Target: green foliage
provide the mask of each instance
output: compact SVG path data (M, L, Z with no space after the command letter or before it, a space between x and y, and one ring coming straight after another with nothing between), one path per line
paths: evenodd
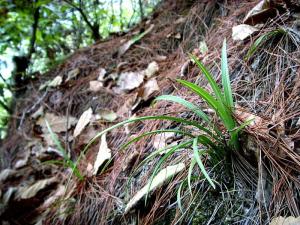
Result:
M89 25L95 26L101 37L106 38L112 33L119 32L127 29L139 21L140 17L137 2L137 0L131 1L131 4L120 4L121 0L108 2L96 0L65 0L61 1L53 0L21 1L16 1L0 0L0 11L1 15L0 24L1 25L0 32L1 37L0 44L0 54L4 54L7 49L11 49L18 55L24 55L28 54L30 42L32 35L32 26L34 22L33 12L39 7L40 13L38 21L38 28L36 35L35 51L33 57L33 62L29 72L42 69L44 72L48 67L48 65L53 63L56 59L77 49L93 43L93 35ZM151 3L143 3L149 13L158 2L158 0ZM42 63L44 67L35 67Z
M8 122L9 114L3 107L0 107L0 139L5 137L6 135L6 127Z
M195 57L191 56L193 60L200 69L204 75L212 89L214 93L209 93L203 88L193 83L182 80L176 80L181 84L196 94L207 103L210 108L214 110L219 120L215 122L210 116L206 114L196 105L188 101L177 96L165 95L157 97L155 101L171 101L182 105L194 113L199 119L193 120L182 118L161 115L153 116L146 116L127 120L119 123L98 133L86 147L84 153L93 142L105 133L129 123L148 120L167 120L175 122L179 129L166 129L151 131L134 138L122 146L123 149L145 137L156 134L171 132L182 136L182 142L176 145L169 145L162 149L158 149L152 153L141 162L140 166L155 158L163 153L163 155L156 164L150 179L151 183L155 176L161 169L162 166L176 153L190 149L192 150L193 155L189 163L188 177L183 181L187 186L192 194L192 187L191 182L193 179L192 175L196 165L198 166L203 178L207 180L211 187L215 188L215 181L212 179L203 162L203 158L210 157L213 162L217 163L225 159L230 151L239 150L238 134L249 122L249 121L236 128L236 122L233 116L234 105L229 75L226 52L226 42L224 41L222 50L221 71L223 88L220 88L207 68ZM177 194L179 208L182 209L180 193L185 185L181 184ZM219 128L221 122L226 129L226 132L221 132ZM193 134L192 130L197 129L199 134Z
M253 56L258 49L265 43L276 37L281 36L287 33L287 31L281 28L280 28L273 30L263 34L257 38L253 44L250 47L245 57L245 60L249 60L251 56Z
M57 147L60 152L62 153L63 159L64 160L50 160L46 162L49 163L61 165L72 170L72 172L79 180L83 180L84 177L83 177L78 168L76 163L74 163L68 155L65 150L62 146L57 136L52 130L48 122L49 121L46 121L46 125L51 137L51 138Z
M138 0L127 1L119 0L106 1L92 0L36 0L32 1L8 0L0 0L0 34L1 38L0 43L0 52L1 60L6 61L7 69L12 70L13 66L11 60L15 56L23 56L31 60L26 72L30 74L38 71L42 73L52 68L61 62L67 56L78 49L94 43L93 33L89 25L92 25L102 38L106 38L111 34L126 31L136 23L140 21L141 17L139 9ZM153 0L155 1L143 2L143 6L147 15L150 13L159 0ZM35 33L33 28L36 21L35 13L38 9L37 29ZM10 77L6 75L7 83L13 83ZM0 111L3 111L3 106L0 105ZM9 90L5 86L4 90ZM0 68L0 73L2 72L2 68ZM4 127L0 124L1 129Z

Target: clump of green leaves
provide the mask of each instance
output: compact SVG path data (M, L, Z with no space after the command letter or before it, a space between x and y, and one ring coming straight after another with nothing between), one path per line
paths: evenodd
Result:
M166 129L151 131L134 138L122 146L123 149L147 136L155 134L171 132L181 135L183 137L181 143L174 146L173 144L152 153L140 164L144 164L148 161L158 156L163 152L163 154L157 163L152 174L151 181L160 170L163 164L173 155L183 150L192 149L193 155L189 163L190 165L187 180L188 186L191 192L191 184L192 174L195 166L198 165L200 170L205 178L214 189L215 183L206 169L202 161L202 157L208 154L216 163L223 159L230 151L239 149L238 132L248 123L246 123L237 128L237 124L233 116L234 106L232 91L230 83L226 49L226 41L224 41L222 49L221 65L222 83L222 89L217 83L209 71L195 56L191 56L192 59L199 68L206 78L214 93L210 93L203 88L193 83L183 80L176 80L182 85L197 95L206 102L209 107L214 110L218 118L216 122L207 114L196 105L178 96L168 95L159 96L155 101L170 101L180 104L188 109L198 116L199 120L193 120L182 118L163 115L151 116L147 116L126 120L104 130L96 135L91 142L87 145L85 150L98 138L105 133L129 123L148 120L165 120L172 121L178 124L179 129ZM193 127L199 131L198 135L193 134L189 127ZM220 131L221 123L227 131Z
M114 125L97 134L86 147L83 152L85 152L93 142L105 133L129 123L151 120L165 120L174 122L178 124L177 129L163 129L146 132L137 137L133 138L120 148L123 149L147 136L170 132L180 135L182 139L180 143L176 145L169 145L162 149L155 150L139 164L143 165L158 156L161 157L156 164L150 179L150 184L159 172L164 164L176 153L190 149L192 154L189 164L188 175L186 179L181 182L177 195L179 208L182 210L181 203L181 192L183 187L187 186L192 195L192 189L191 180L194 179L193 172L197 164L202 174L203 178L207 180L211 187L215 188L215 182L211 177L202 160L203 156L209 156L213 165L217 165L220 161L224 160L230 152L239 149L239 144L238 133L251 121L248 121L238 127L233 115L234 111L234 104L229 75L226 48L226 41L224 41L222 49L221 66L222 87L219 86L213 76L208 70L195 56L191 56L192 59L204 75L213 91L211 94L203 88L193 83L183 80L178 79L177 82L184 86L204 100L207 104L215 113L218 119L213 119L211 115L205 113L201 108L190 102L178 96L168 95L163 95L156 98L154 102L161 101L169 101L180 104L195 114L199 119L189 119L164 115L150 116L146 116L127 120ZM199 131L198 133L192 132L191 127ZM202 179L200 176L195 179ZM220 127L226 128L221 130Z
M265 33L258 37L255 41L250 47L245 57L245 60L249 60L257 51L263 45L267 42L271 41L273 38L282 36L287 34L288 32L282 28L279 28Z
M80 172L77 166L77 163L74 163L65 150L62 146L57 136L52 130L47 120L46 121L46 125L51 137L51 138L61 153L63 157L63 160L48 160L47 163L49 163L61 165L72 170L72 172L79 180L83 180L84 177L83 176Z

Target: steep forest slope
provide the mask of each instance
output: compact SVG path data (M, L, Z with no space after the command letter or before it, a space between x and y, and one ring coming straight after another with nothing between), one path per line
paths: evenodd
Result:
M7 138L1 142L1 191L0 220L4 224L212 224L290 224L299 222L300 210L299 180L300 174L299 97L300 85L299 49L300 39L298 1L227 1L215 0L199 1L167 0L160 3L152 15L123 36L117 36L77 51L64 62L29 84L23 94L15 99L14 112L11 118ZM94 139L98 133L119 122L144 116L169 116L198 120L192 112L176 102L159 101L152 105L156 96L172 94L193 102L207 114L211 114L223 133L223 139L227 139L228 135L215 114L209 108L207 103L178 83L176 79L188 80L212 92L204 75L190 58L190 52L208 67L217 83L221 83L221 50L224 39L227 44L228 65L235 105L234 117L238 124L244 124L240 138L240 150L227 152L224 158L216 163L210 155L202 154L201 159L215 187L210 184L201 169L190 167L193 150L186 148L169 156L167 151L157 155L150 154L169 144L178 146L184 142L182 135L151 133L126 148L120 148L129 140L150 131L181 128L181 121L144 120L126 124ZM155 188L144 186L151 180L155 183L152 175L158 164L162 167L184 165L169 176L169 180ZM192 174L191 183L185 179ZM149 192L145 198L144 191Z

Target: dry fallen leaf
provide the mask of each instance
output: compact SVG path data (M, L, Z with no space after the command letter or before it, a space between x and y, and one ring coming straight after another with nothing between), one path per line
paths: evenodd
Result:
M34 119L38 119L37 118L43 115L44 111L44 107L42 106L41 106L37 109L39 110L37 110L30 116Z
M5 169L1 171L0 176L0 181L3 182L9 178L13 177L16 173L16 171L12 169Z
M108 147L106 139L106 134L103 134L101 137L101 141L98 153L93 167L93 175L95 175L97 174L99 169L106 161L111 159L112 156L111 151Z
M94 138L99 131L97 131L93 126L89 126L85 128L85 132L81 133L81 135L77 138L79 138L78 143L82 144L86 144L89 143L92 138Z
M123 55L131 46L132 45L136 42L136 41L132 39L126 42L126 43L121 46L120 47L118 51L118 55L119 57Z
M185 168L185 164L184 163L180 163L175 165L169 166L162 170L153 178L152 182L150 181L139 191L138 191L128 203L126 206L125 210L125 214L131 210L135 205L149 193L154 190L158 188L166 181L181 171Z
M104 68L101 68L100 67L98 76L97 80L103 82L105 79L104 78L107 72Z
M11 199L17 190L17 188L15 187L9 187L8 189L4 194L1 200L1 203L5 205L8 204Z
M187 60L182 66L180 72L180 76L183 77L187 75L188 74L188 70L191 63L192 62L194 61L190 60Z
M131 131L134 126L134 124L130 123L132 124L128 123L124 125L125 132L127 135L131 133ZM132 115L129 119L133 119L137 118L136 114Z
M232 27L232 36L233 40L237 41L241 41L244 40L250 36L255 32L259 30L258 29L252 26L245 24L242 24Z
M49 113L47 113L43 116L45 117L41 117L37 120L36 124L42 127L42 130L44 134L45 134L49 133L48 129L46 125L46 120L47 120L53 132L58 133L62 132L66 132L70 127L76 124L77 120L75 117L68 116L70 117L68 118L65 116L56 116L55 114ZM68 121L68 125L67 127L67 123Z
M100 91L103 87L103 83L97 80L93 80L95 81L90 81L89 84L89 88L92 92L96 92Z
M59 86L62 82L62 77L60 76L56 76L50 83L49 82L47 86L50 87L55 87Z
M116 113L112 111L108 110L100 110L98 111L99 119L101 119L111 122L115 121L117 118L118 117Z
M157 73L159 69L159 64L158 66L157 62L153 61L154 62L151 62L148 66L145 71L145 74L147 78L151 78L153 76Z
M261 0L259 3L248 12L243 21L244 24L254 25L264 23L270 18L275 17L277 14L277 10L275 7L271 7L271 5L270 0Z
M142 97L144 101L148 100L154 92L158 91L160 90L157 82L156 79L151 79L149 80L148 80L145 84L143 88L143 93Z
M139 93L134 93L136 94L129 96L131 97L128 97L124 104L118 109L117 113L118 117L125 118L129 117L131 115L131 111L132 107L136 101L138 94Z
M208 47L205 41L200 41L199 45L199 49L201 54L206 54L208 51Z
M87 177L91 177L93 174L94 169L92 164L90 163L88 163L87 166L86 171L86 175Z
M265 134L269 132L268 126L269 122L260 117L248 112L247 110L242 107L238 105L236 105L236 109L235 112L236 116L240 121L245 122L251 120L252 120L250 124L248 126L253 129L259 130L261 134Z
M270 224L271 225L299 225L300 223L300 217L294 218L296 217L290 216L285 218L281 216L279 217L273 218Z
M155 61L156 60L160 62L165 61L167 58L167 56L163 55L158 55L155 57Z
M45 179L37 181L32 185L19 188L16 194L16 199L28 199L32 198L36 196L38 192L53 184L57 182L57 180L55 177L51 177L53 178Z
M175 135L175 133L171 132L167 132L169 133L163 133L155 135L153 142L153 147L157 150L165 148L168 144L167 145L168 141L170 141ZM166 152L162 152L163 155Z
M119 57L123 55L131 46L142 38L147 34L151 32L154 27L153 23L147 30L140 34L128 41L124 44L118 49L118 55Z
M181 17L175 21L174 24L178 24L183 23L185 22L187 18L185 17Z
M74 130L73 136L74 138L78 136L84 129L89 122L91 121L92 115L93 113L92 108L90 108L84 112L83 113L80 117L78 122Z
M174 38L179 39L181 39L181 35L182 34L178 33L176 34L175 34Z
M80 72L81 71L77 68L75 69L74 69L68 72L67 79L66 78L65 82L71 81L69 80L76 78Z
M52 205L56 201L65 194L66 190L66 187L65 186L60 184L54 192L49 195L50 197L47 199L45 201L39 208L39 209L43 210L41 209L46 209Z
M26 151L24 152L24 156L23 158L18 160L15 164L14 168L17 169L24 167L28 163L30 155L30 151Z
M117 82L118 87L119 85L120 90L125 91L129 91L134 89L138 87L143 83L144 77L144 72L142 71L138 72L129 72L121 73L118 81Z
M39 89L40 90L42 90L47 87L55 87L59 86L62 82L62 77L60 76L56 76L53 80L49 81L48 81L40 86Z

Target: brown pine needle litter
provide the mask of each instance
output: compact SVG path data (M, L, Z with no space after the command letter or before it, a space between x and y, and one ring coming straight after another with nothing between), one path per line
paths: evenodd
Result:
M182 180L188 176L189 168L180 173L149 195L146 204L144 200L138 202L134 209L124 215L124 209L132 197L147 184L160 157L156 157L139 167L140 163L154 150L153 145L155 134L145 137L125 150L120 150L120 146L129 139L150 131L169 128L175 128L181 125L156 120L144 121L111 131L107 136L107 145L111 149L112 159L103 167L99 168L100 173L95 176L88 170L89 164L93 165L99 149L98 143L92 144L77 166L85 176L83 182L69 176L69 170L52 165L40 164L33 160L36 168L22 168L23 178L29 173L40 179L55 176L60 177L61 183L66 186L66 194L45 211L27 212L31 220L35 215L44 214L43 224L246 224L269 224L275 217L300 217L300 100L300 32L297 27L292 13L280 10L276 17L266 19L257 32L243 41L232 41L232 27L242 23L245 16L257 3L257 1L238 2L230 1L194 1L166 0L160 5L150 21L154 26L152 31L128 49L125 54L117 58L116 53L123 39L131 39L133 32L140 30L138 26L124 36L104 41L76 52L65 62L44 75L37 82L33 83L24 100L16 105L16 111L11 120L8 138L1 144L1 169L12 167L24 149L28 140L41 137L41 132L34 123L29 112L33 101L39 102L47 112L79 118L82 113L90 108L95 112L104 111L120 112L120 106L124 106L116 121L91 120L78 138L69 142L67 137L73 133L67 127L66 132L60 135L60 139L72 159L77 159L88 142L96 133L114 124L134 116L159 115L168 115L186 118L195 117L192 113L177 104L163 101L151 106L154 95L173 94L195 103L207 113L211 113L205 103L175 82L176 78L188 80L208 89L207 81L196 66L189 60L188 53L193 53L210 69L217 83L221 83L220 68L220 50L224 39L227 39L227 51L232 90L236 105L235 119L241 124L249 117L254 118L254 122L245 128L240 140L242 150L230 153L229 160L225 159L215 165L209 157L203 157L202 161L211 178L216 184L216 189L211 188L198 169L193 170L192 194L187 190L179 192L181 209L178 205L178 189ZM153 61L158 62L159 68L156 78L160 90L147 100L141 100L141 88L119 94L112 89L117 84L112 75L103 82L104 87L96 93L89 91L89 82L98 78L100 68L105 68L108 75L143 70ZM64 77L73 69L80 69L77 77L58 87L40 92L39 85L60 75ZM163 168L191 158L191 152L187 150L174 155L163 163ZM208 51L203 52L199 47L200 42L205 42ZM177 144L181 137L174 136L170 141ZM10 183L4 183L3 190L7 190ZM17 122L24 118L21 125ZM220 122L214 116L215 123Z

